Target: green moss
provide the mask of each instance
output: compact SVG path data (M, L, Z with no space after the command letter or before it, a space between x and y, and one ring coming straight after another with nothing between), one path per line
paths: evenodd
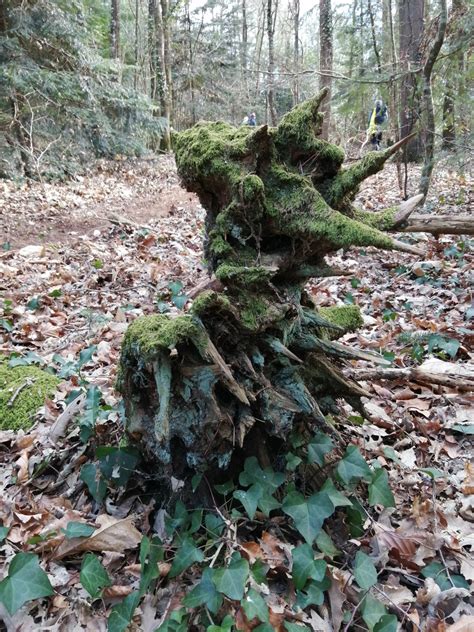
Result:
M298 148L298 159L303 155L316 157L325 174L336 174L344 159L344 153L340 148L316 137L321 133L322 118L318 110L321 100L321 93L315 97L300 104L285 115L279 123L275 138L276 147L282 156L286 156L289 148Z
M137 318L129 327L125 335L122 347L122 358L123 362L129 356L138 357L145 362L151 361L162 351L175 348L177 345L191 341L199 348L205 344L202 330L192 317L187 315L174 318L164 315L150 315Z
M231 263L222 263L216 270L215 274L217 279L224 283L232 282L233 284L243 286L267 283L271 279L274 274L274 272L259 266L244 266L234 265Z
M331 323L342 328L346 332L354 331L363 325L363 321L359 307L354 305L349 305L345 306L321 307L318 311L321 316Z
M386 231L391 229L394 223L397 210L397 207L392 207L380 212L375 212L363 211L359 209L354 209L354 219L364 224L382 231Z
M232 311L232 306L230 301L224 294L209 290L202 293L194 300L191 310L193 313L199 316L207 312L220 310L225 311Z
M32 426L36 412L44 403L45 398L53 395L56 388L60 381L57 377L35 366L22 366L10 368L6 359L0 359L0 429L10 429L14 430L21 429L27 429ZM14 396L13 404L9 404Z
M245 305L240 313L242 325L246 328L253 331L258 330L260 325L265 321L265 316L267 316L269 307L267 302L257 297L253 296L245 303Z
M323 192L325 199L330 206L337 209L343 204L347 196L353 197L357 192L360 184L368 177L375 174L381 170L388 157L392 155L390 148L383 152L370 152L364 156L364 158L348 168L343 170L334 177L325 187Z
M209 252L213 255L220 258L230 255L234 253L232 246L216 231L211 231L209 238L210 241L209 246Z

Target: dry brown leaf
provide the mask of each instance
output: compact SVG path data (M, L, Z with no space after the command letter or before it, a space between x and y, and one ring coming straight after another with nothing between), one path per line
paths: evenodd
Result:
M134 588L132 586L116 585L105 587L102 593L102 597L105 599L111 599L116 598L125 597L133 592Z
M101 526L88 538L73 538L68 540L64 540L53 555L53 559L60 559L67 556L71 556L84 551L108 551L121 552L127 549L135 548L140 542L142 537L139 531L134 527L132 518L118 520L102 513L97 519L97 524Z
M24 483L28 480L29 476L28 472L29 456L29 450L25 448L21 453L16 463L18 470L17 479L19 483Z

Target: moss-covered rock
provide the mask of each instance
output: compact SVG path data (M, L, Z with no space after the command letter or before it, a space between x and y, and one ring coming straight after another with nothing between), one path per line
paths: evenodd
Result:
M0 429L26 430L33 425L35 415L39 408L44 405L45 398L52 396L60 380L53 375L35 366L27 366L9 367L7 358L0 358Z

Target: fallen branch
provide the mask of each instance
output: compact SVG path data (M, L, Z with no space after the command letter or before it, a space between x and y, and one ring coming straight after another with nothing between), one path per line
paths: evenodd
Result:
M410 381L426 385L435 384L448 387L467 392L474 391L474 365L471 364L463 365L454 364L433 358L428 360L418 367L402 368L387 368L353 369L344 372L346 375L357 380L375 380L379 379L388 380L403 380Z
M403 227L399 227L392 229L401 232L427 232L435 235L442 234L474 235L474 217L471 215L460 215L456 216L446 215L411 215L407 223Z

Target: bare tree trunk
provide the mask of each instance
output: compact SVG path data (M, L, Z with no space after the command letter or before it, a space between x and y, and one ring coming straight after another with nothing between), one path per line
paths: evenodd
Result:
M265 28L265 13L266 15L265 6L265 0L263 2L259 10L259 15L257 19L258 28L257 32L255 49L256 67L255 95L255 100L257 101L259 96L260 88L260 75L261 57L262 53L263 43Z
M419 118L421 103L421 96L416 71L421 62L421 55L420 48L424 27L424 0L398 0L399 14L399 44L401 69L406 73L402 80L400 96L400 133L403 138L411 133ZM408 161L420 161L422 157L422 140L420 134L404 148L404 158Z
M134 87L136 91L138 87L139 61L139 0L135 0L135 27L134 58L134 66L135 64L134 73Z
M321 137L327 140L329 136L329 132L331 113L331 108L330 99L331 101L333 55L332 34L332 23L331 0L320 0L320 21L319 25L320 41L320 78L319 83L320 89L327 88L327 95L322 103L321 110L324 117L322 128Z
M368 11L370 20L371 28L372 41L375 55L377 63L378 74L381 74L381 61L380 54L378 49L377 42L375 27L375 17L373 12L371 0L368 0Z
M300 11L300 0L293 0L293 4L292 8L293 14L293 33L294 37L293 56L293 68L294 76L292 88L293 106L297 105L299 101L299 33Z
M171 49L169 0L160 0L160 26L161 54L160 58L163 87L162 112L167 121L167 125L164 131L163 140L164 149L168 151L171 149L171 135L170 131L172 122L172 85L171 62Z
M274 21L276 16L277 6L275 2L275 10L273 7L274 0L267 0L267 27L268 49L268 68L267 91L267 102L270 121L273 126L276 126L277 122L277 116L275 104L274 85L275 64L274 53Z
M111 57L114 59L119 59L120 55L120 0L111 0L111 12L110 35L110 39Z
M430 51L426 62L423 69L423 88L424 114L426 122L425 158L418 191L426 196L429 188L432 173L434 166L435 125L433 100L431 82L431 78L433 67L443 43L447 24L447 9L446 0L439 0L440 15L437 35Z

